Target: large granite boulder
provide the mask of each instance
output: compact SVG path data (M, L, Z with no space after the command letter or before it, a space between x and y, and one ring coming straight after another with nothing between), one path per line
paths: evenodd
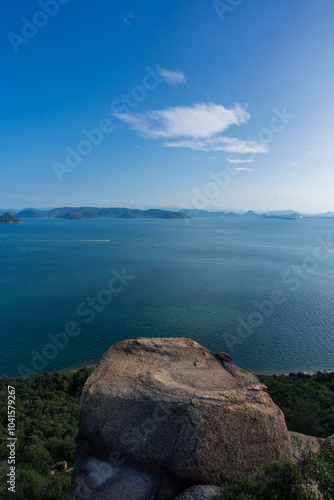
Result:
M140 477L145 477L144 483L137 478L140 483L154 485L136 499L152 499L167 500L172 493L161 494L161 486L168 477L170 492L175 491L175 497L181 480L188 482L188 486L199 484L218 485L235 475L255 472L258 467L269 461L292 458L291 444L282 412L273 402L256 376L249 372L236 366L228 355L223 353L216 354L188 338L138 338L117 343L108 350L86 383L82 394L77 441L77 459L74 467L71 498L79 498L75 492L84 481L88 498L110 498L94 496L96 491L117 480L117 474L100 485L95 484L95 489L87 483L91 451L87 452L87 445L106 458L111 454L122 457L121 471L126 475L125 467L138 471ZM109 496L119 500L128 497L124 496ZM123 473L119 472L119 482Z

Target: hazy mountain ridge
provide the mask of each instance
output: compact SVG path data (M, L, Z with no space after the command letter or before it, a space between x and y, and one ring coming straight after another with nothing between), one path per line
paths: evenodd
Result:
M292 210L278 210L263 212L257 212L250 210L244 213L237 213L230 210L221 210L215 211L196 209L181 209L175 208L168 210L168 208L158 209L149 209L145 210L133 208L117 207L66 207L68 206L49 209L43 209L27 208L22 210L16 209L0 209L0 216L7 212L9 212L21 218L51 218L51 217L72 219L93 218L153 218L172 219L205 217L207 218L218 217L237 218L241 217L256 218L287 219L286 220L305 218L324 218L329 219L334 218L334 212L329 211L325 213L312 214L310 213L303 213Z
M309 216L301 214L292 210L277 211L273 211L262 213L257 213L252 210L248 210L247 212L243 213L236 213L232 211L227 212L221 211L214 212L202 210L192 209L184 209L181 211L192 217L225 217L229 218L231 217L238 218L236 217L259 218L267 218L292 219L298 219L302 217L320 217L322 214L316 215L317 214ZM333 215L334 218L334 212Z
M189 218L191 217L181 211L177 212L155 209L144 210L136 209L132 209L120 207L110 208L86 207L61 207L46 211L33 209L31 208L22 210L16 214L18 217L25 218L60 218L71 219L96 218L150 218L173 219L180 219Z

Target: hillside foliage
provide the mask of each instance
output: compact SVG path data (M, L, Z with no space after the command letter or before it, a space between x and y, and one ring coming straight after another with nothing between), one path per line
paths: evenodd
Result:
M313 375L307 375L300 373L290 373L289 376L274 375L270 376L262 375L259 376L260 380L268 387L268 392L272 399L282 410L285 416L286 423L289 430L318 437L326 437L334 433L334 373L326 373L318 372Z
M75 456L75 438L77 431L80 396L85 382L93 369L84 368L73 373L69 372L41 373L35 376L12 379L5 377L0 377L0 395L1 401L7 401L7 389L8 385L15 387L16 391L16 427L17 447L16 451L17 491L23 499L35 500L60 500L68 498L71 477L71 473L57 473L51 477L50 468L55 462L66 460L69 468L73 467ZM7 407L2 407L0 414L1 439L0 444L0 457L4 473L8 452L6 447L7 429Z

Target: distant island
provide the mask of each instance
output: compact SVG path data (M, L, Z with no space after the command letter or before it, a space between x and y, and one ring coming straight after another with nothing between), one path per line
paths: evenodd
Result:
M14 216L21 218L59 218L75 220L84 219L111 218L125 218L129 219L142 218L166 219L170 220L179 219L202 218L237 218L260 219L277 219L290 221L294 221L302 219L334 219L334 212L330 212L313 214L297 212L293 210L280 210L256 213L252 209L244 213L227 210L214 211L189 208L177 208L149 209L145 210L133 208L117 207L104 208L98 207L69 207L49 208L42 209L28 208L22 210L5 208L0 209L0 214Z
M259 214L251 210L250 210L245 213L241 213L218 211L210 211L195 209L183 209L182 212L191 217L214 217L233 218L244 217L257 219L262 218L280 219L287 220L296 220L305 216L297 212L293 211L284 211L270 212Z
M12 224L13 223L22 223L22 221L17 217L13 215L9 212L7 212L0 217L0 223Z
M275 219L288 220L311 219L334 219L334 212L329 212L316 214L312 214L302 213L291 210L281 210L271 211L263 213L257 213L252 210L250 210L245 213L237 213L229 211L212 211L196 209L182 209L182 212L191 217L222 217L226 218L237 217L244 217L256 219Z
M108 208L86 207L62 207L49 210L38 210L31 208L25 209L17 213L17 216L23 218L57 218L77 220L77 219L100 218L147 218L170 219L188 219L190 216L180 211L178 212L156 209L145 210L124 208Z

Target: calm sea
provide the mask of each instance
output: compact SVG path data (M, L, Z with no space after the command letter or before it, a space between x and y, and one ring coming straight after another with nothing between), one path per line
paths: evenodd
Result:
M139 336L156 337L189 337L216 351L229 352L236 363L255 372L284 372L334 368L334 220L210 219L201 218L188 221L109 219L86 220L28 219L18 225L0 225L1 340L0 373L14 376L40 370L54 371L99 358L114 342Z

